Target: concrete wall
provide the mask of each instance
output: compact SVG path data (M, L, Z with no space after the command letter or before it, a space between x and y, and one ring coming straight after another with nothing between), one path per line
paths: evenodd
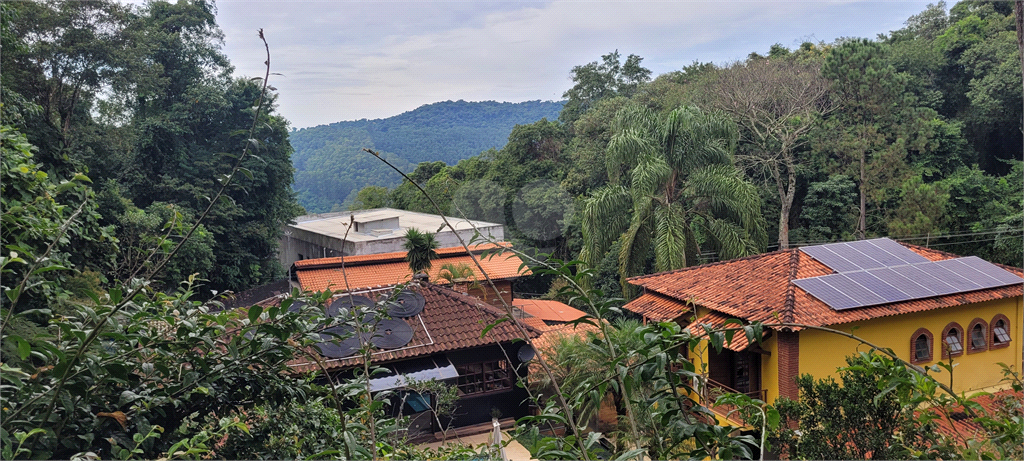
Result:
M343 256L366 255L405 251L404 247L405 241L404 236L387 237L360 241L348 241L285 225L285 230L278 249L279 262L287 270L296 260ZM437 233L435 237L440 248L462 246L455 233L449 230ZM497 226L480 228L481 233L499 241L504 239L503 226ZM468 245L474 234L473 229L459 230L458 234Z

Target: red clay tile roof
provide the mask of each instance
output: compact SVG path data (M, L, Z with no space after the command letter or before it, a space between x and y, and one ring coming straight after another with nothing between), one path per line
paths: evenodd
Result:
M650 319L657 321L669 321L675 319L693 310L685 303L681 303L674 298L668 297L652 291L643 294L639 297L628 304L627 309L638 313Z
M302 260L295 263L297 277L303 290L312 291L320 291L330 288L334 290L345 290L347 277L348 287L353 290L375 287L391 286L410 281L412 276L405 258L406 252L395 252L382 254L326 258ZM529 274L528 268L521 270L522 260L512 253L496 254L484 257L479 256L483 251L510 246L506 243L469 246L487 274L493 280L509 279ZM476 278L483 279L471 256L461 247L436 249L440 257L432 261L432 266L429 272L430 280L438 280L442 265L449 263L465 263L471 267ZM341 272L343 258L345 274Z
M538 319L547 321L566 322L572 322L586 315L584 312L557 301L529 299L517 299L513 301L513 306Z
M728 316L714 312L711 312L695 320L686 327L686 330L695 335L701 335L707 333L702 326L706 325L712 328L719 328L724 326L726 321L734 317ZM742 351L747 349L749 342L744 332L740 330L735 332L731 340L723 345L724 348L735 351ZM763 333L763 338L770 332L766 330ZM730 324L730 328L738 327L738 325Z
M949 413L953 420L952 424L944 417L938 409L930 409L925 411L933 411L941 416L934 421L938 424L937 432L950 436L957 437L957 435L970 438L983 434L983 426L965 413L962 407L948 409ZM1020 402L1024 397L1024 393L1011 390L1005 390L985 395L972 399L984 408L983 415L993 416L1000 410L1004 410L1006 405L1014 400ZM1019 414L1016 416L1024 416Z
M406 320L413 329L413 338L405 347L389 351L377 350L371 359L376 363L384 363L443 352L488 345L522 339L521 331L508 321L498 324L481 337L484 328L505 315L503 311L479 300L437 285L427 284L409 288L425 296L426 303L421 315ZM331 370L352 367L362 362L359 358L330 359L322 357L315 351L311 351L312 356L322 359L326 369ZM293 370L299 372L317 371L321 369L311 359L300 359L290 364ZM527 324L526 329L532 339L540 336L541 331Z
M1016 285L839 311L834 310L796 286L791 280L831 274L832 270L797 249L789 249L737 259L633 278L629 282L644 288L645 294L652 293L673 299L680 304L690 301L722 314L750 321L799 323L820 326L840 324L907 313L925 311L1022 295L1022 285ZM913 245L903 245L933 261L955 258L956 255ZM649 298L642 297L627 304L626 309L643 314L649 311ZM1024 274L1021 269L1007 266L1001 267L1018 275Z

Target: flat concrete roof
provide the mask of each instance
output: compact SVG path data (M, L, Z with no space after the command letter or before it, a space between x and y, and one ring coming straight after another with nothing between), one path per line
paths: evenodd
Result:
M362 242L402 237L408 228L414 228L422 232L437 233L452 232L445 224L441 216L430 214L387 208L308 215L295 218L296 224L288 226L295 228L352 242ZM353 230L345 234L351 220L350 215L357 222L363 223L394 218L398 218L399 228L389 233L380 231L364 233ZM446 217L457 231L472 230L474 226L480 230L503 226L501 224L450 217Z

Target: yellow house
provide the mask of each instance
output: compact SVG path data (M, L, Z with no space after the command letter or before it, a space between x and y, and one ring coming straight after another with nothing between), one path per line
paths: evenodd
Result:
M630 283L641 287L644 294L624 307L654 321L675 321L694 332L704 332L702 325L721 326L731 318L766 324L762 344L749 344L741 331L719 354L706 346L695 360L705 365L711 385L756 396L770 402L781 396L798 399L796 377L808 373L816 378L837 377L837 369L846 365L845 357L871 348L847 337L807 327L824 327L853 334L877 346L892 349L900 358L923 367L940 362L953 363L952 386L956 392L1002 388L1000 362L1021 371L1024 317L1022 269L991 264L975 257L961 258L952 254L882 238L785 250L629 279ZM944 373L941 378L947 384L950 376Z

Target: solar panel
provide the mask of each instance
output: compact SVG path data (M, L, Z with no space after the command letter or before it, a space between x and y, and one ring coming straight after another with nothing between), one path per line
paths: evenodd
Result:
M863 271L859 272L852 272L845 275L854 281L865 287L884 299L888 303L913 299L913 297L883 280L873 273L876 271Z
M934 295L943 295L956 293L957 289L942 281L930 275L918 267L918 265L902 266L891 268L894 271L923 286L934 293Z
M968 256L970 257L958 258L962 263L982 273L999 281L1003 286L1008 285L1024 283L1024 279L997 266L989 262L975 256Z
M833 288L856 301L858 306L867 305L884 304L887 300L867 289L844 274L833 274L835 275L824 276L820 278Z
M838 273L793 281L795 284L833 309L839 310L883 304L1024 283L1024 279L977 257L958 258L934 262L894 241L886 238L805 247L800 250Z
M1003 285L998 280L979 271L969 266L962 261L963 258L952 259L935 262L935 264L967 278L981 285L985 288L997 287Z
M838 253L843 256L849 261L863 269L881 268L886 266L865 253L868 248L877 249L874 245L867 241L856 241L842 244L847 247L844 252Z
M850 242L856 249L880 263L882 267L889 267L906 264L908 263L891 252L879 246L876 242L878 239ZM901 246L900 248L906 249Z
M857 301L842 293L821 280L823 277L812 278L793 280L796 285L803 289L816 298L824 302L834 309L844 309L856 307L860 305Z
M830 249L831 245L821 245L823 246L804 247L800 249L802 251L823 264L837 272L843 272L860 270L860 267L847 260Z
M913 264L931 262L926 258L895 241L885 238L867 240L874 245L908 264Z
M910 297L909 299L917 299L935 296L935 292L908 278L898 273L889 267L884 269L878 269L870 272L875 276L885 281Z

